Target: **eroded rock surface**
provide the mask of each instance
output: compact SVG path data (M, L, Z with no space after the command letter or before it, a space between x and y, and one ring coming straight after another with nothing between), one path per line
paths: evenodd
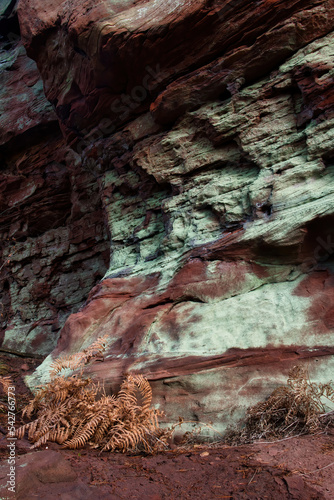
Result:
M52 270L45 296L64 294L64 300L77 291L82 301L86 290L71 284L85 281L86 288L92 288L84 308L68 317L55 349L28 382L32 386L47 379L50 362L61 353L75 353L102 335L110 336L105 360L86 369L115 388L125 372L142 372L152 381L156 404L165 409L169 422L181 415L190 420L215 421L222 428L242 414L242 408L264 397L279 383L285 381L288 370L297 363L307 364L314 380L330 380L333 368L334 288L334 199L334 92L334 1L325 1L217 1L202 1L52 2L47 10L39 0L20 0L18 13L26 53L36 61L47 97L55 109L67 146L36 145L38 154L45 150L52 165L59 165L44 182L45 190L63 181L72 202L62 207L55 197L52 206L63 218L59 227L43 228L41 235L31 234L31 249L26 255L27 266L45 259ZM88 246L95 261L108 245L105 234L110 237L110 264L102 282L93 288L93 267L76 268L75 256ZM28 243L20 242L15 254L18 262L23 260ZM82 237L71 242L73 223L81 225ZM57 268L49 263L56 253ZM40 172L49 172L43 162ZM85 240L89 226L93 234Z
M109 262L109 244L103 220L102 208L95 177L91 172L87 173L81 167L81 163L67 147L60 131L57 117L51 105L45 98L42 81L35 63L28 57L20 39L17 17L13 11L8 8L0 19L1 36L0 45L0 163L1 167L0 190L0 232L1 236L0 293L1 322L0 337L2 351L41 356L47 354L55 347L60 330L69 314L78 310L87 297L90 290L104 274Z
M84 487L80 481L77 481L77 475L74 469L66 459L59 452L51 450L44 450L37 452L31 452L17 458L15 465L16 477L15 496L16 500L23 500L37 496L36 491L45 485L48 485L50 498L50 489L60 488L61 486L71 484L73 491L73 498L79 498L76 494L76 490L80 491L83 497L91 498L88 493L87 488ZM0 463L0 475L2 482L0 489L4 497L10 499L14 497L8 487L10 483L8 479L9 475L8 473L9 469L7 460ZM40 499L43 495L38 495Z

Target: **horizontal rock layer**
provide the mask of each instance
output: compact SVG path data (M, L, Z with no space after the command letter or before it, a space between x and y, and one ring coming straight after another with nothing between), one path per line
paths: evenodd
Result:
M262 1L132 2L54 2L47 11L39 0L20 0L18 11L23 40L29 56L35 59L44 83L45 94L55 110L66 142L75 152L48 144L46 149L56 163L42 186L52 187L52 196L68 192L71 203L51 202L62 223L52 228L42 226L40 235L30 234L29 246L22 240L13 255L16 262L45 262L53 281L45 296L67 297L78 293L78 305L91 290L84 307L70 315L61 331L57 346L29 380L31 387L47 379L50 365L57 355L76 353L99 337L108 335L106 361L89 366L86 370L115 390L125 372L142 372L152 382L156 404L166 411L169 422L181 415L191 420L214 421L219 429L242 415L242 408L258 400L285 379L291 366L306 363L314 380L329 380L333 366L334 291L333 260L334 182L333 1ZM93 287L98 256L103 254L110 245L110 265L100 283ZM74 255L88 255L82 268L77 267ZM16 185L12 197L28 192ZM10 332L20 330L12 316ZM53 252L61 254L52 266ZM58 335L47 337L53 343Z

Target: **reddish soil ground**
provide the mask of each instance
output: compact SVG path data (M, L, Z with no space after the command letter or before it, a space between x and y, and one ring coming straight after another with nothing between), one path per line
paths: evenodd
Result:
M27 440L16 441L17 467L29 473L24 476L18 474L18 487L17 500L41 499L46 500L141 499L145 500L184 499L243 499L294 499L334 499L334 429L326 434L298 437L270 443L261 442L235 447L219 444L208 446L196 445L186 448L176 446L162 454L151 456L146 455L135 456L96 451L88 449L76 450L64 450L54 443L43 446L43 452L35 450L30 452ZM18 411L29 397L29 393L22 380L28 365L30 370L37 364L36 360L1 357L0 361L10 365L10 371L16 386ZM5 432L7 415L0 412L0 461L0 482L4 481L8 454ZM59 457L71 472L65 482L61 476L42 475L50 457L54 460L54 456ZM41 458L37 463L38 473L32 469L31 458ZM5 498L4 490L0 490L1 499ZM18 424L22 423L18 414Z

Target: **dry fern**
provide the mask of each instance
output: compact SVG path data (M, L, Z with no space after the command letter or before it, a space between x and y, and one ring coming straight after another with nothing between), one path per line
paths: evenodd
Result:
M0 362L0 376L1 378L5 375L10 371L10 369L8 365L2 362ZM1 302L0 305L1 307Z
M12 380L10 376L0 376L0 383L5 394L7 394L10 386L14 385L13 384Z
M267 401L258 403L247 410L245 426L241 431L233 431L225 438L229 442L249 442L259 439L275 439L310 433L312 434L334 424L334 414L333 410L334 400L334 383L321 384L311 383L307 371L296 365L289 373L287 385L279 387L273 391ZM328 408L328 403L332 405L332 409Z
M74 376L53 376L50 383L39 388L34 398L23 410L23 414L30 419L35 416L34 420L20 427L16 432L18 438L22 438L27 430L29 439L34 443L32 448L38 447L49 441L53 441L63 445L63 447L75 449L89 444L94 447L102 450L139 452L137 451L155 452L167 447L167 441L169 437L169 431L160 429L158 421L159 411L150 408L152 399L152 393L150 385L142 375L129 375L124 381L117 396L98 395L101 393L99 386L90 379L84 379L81 372L80 377ZM62 369L67 368L80 367L101 351L101 345L97 342L75 357L62 358L54 363L53 373L59 374Z
M7 401L7 396L9 389L13 384L12 380L10 376L0 376L0 387L2 387L2 389L5 395ZM0 412L6 412L8 411L8 407L7 403L0 401Z
M51 377L55 377L55 376L60 374L61 371L66 369L75 370L83 366L88 363L93 359L99 358L103 360L103 352L105 349L107 342L108 336L106 335L99 338L94 342L87 348L80 352L67 356L61 356L52 363L50 373Z
M113 451L118 450L124 452L130 450L142 449L147 452L157 451L159 447L157 439L166 438L166 433L160 429L157 418L159 414L156 410L150 409L152 394L151 388L148 382L142 375L130 376L126 378L122 385L116 400L117 405L114 412L109 413L108 417L111 425L103 449Z

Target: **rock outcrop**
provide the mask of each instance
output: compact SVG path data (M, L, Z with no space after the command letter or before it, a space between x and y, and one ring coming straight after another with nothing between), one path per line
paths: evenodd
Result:
M77 311L87 298L90 290L103 276L109 264L109 245L107 232L103 220L102 207L95 176L90 172L85 172L65 143L60 130L57 117L52 106L45 98L42 81L35 62L28 57L20 39L20 32L15 11L17 2L4 2L8 7L0 12L1 37L0 42L0 157L1 167L0 190L0 230L1 238L0 291L1 337L1 351L40 356L48 354L56 345L60 329L71 312Z
M5 287L7 326L3 347L47 353L58 343L28 383L32 386L47 379L50 362L61 353L72 354L99 337L109 335L105 363L96 363L86 369L114 389L125 372L142 372L152 383L156 403L167 412L169 422L180 414L190 420L214 421L221 428L242 414L242 409L270 392L296 363L306 363L314 380L329 380L333 369L334 286L334 131L334 1L286 1L150 1L51 2L47 10L40 0L20 0L18 10L22 39L29 57L35 60L44 84L44 92L54 111L42 96L34 64L27 59L20 44L5 53L21 77L4 85L2 92L17 85L17 94L27 96L21 130L14 115L19 101L13 98L3 134L6 175L2 180L6 196L2 202L2 222L7 228L3 238L16 238L15 245L8 246Z

